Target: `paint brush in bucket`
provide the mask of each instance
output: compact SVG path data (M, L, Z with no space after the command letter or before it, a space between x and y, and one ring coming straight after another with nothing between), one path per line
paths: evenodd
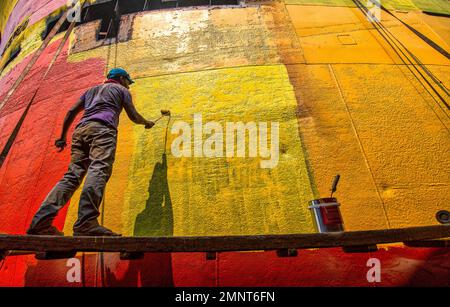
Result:
M332 184L331 193L331 197L330 195L331 199L333 197L333 193L336 192L338 183L340 179L340 175L339 174L336 176L335 177Z
M338 183L341 175L338 175L334 178L331 190L331 198L322 198L314 200L309 202L310 206L308 208L310 209L313 220L314 225L318 233L335 232L340 232L344 230L343 220L339 209L340 205L336 198L332 197L334 192L336 192Z

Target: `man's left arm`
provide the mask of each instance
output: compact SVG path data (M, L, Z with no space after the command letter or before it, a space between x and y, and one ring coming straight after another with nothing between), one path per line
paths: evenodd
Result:
M67 133L69 128L75 119L78 114L84 109L84 100L80 99L70 108L66 115L63 123L63 127L62 132L60 138L55 141L55 146L61 149L60 150L60 151L64 150L64 149L67 145L66 138L67 140Z

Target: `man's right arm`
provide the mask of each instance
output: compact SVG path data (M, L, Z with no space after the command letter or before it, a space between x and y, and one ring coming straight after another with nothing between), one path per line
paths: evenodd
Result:
M84 94L69 110L66 115L64 119L63 126L60 138L55 141L55 146L59 148L61 152L67 145L66 139L68 130L78 114L84 109Z
M139 114L134 105L132 101L131 95L128 91L124 94L125 96L123 101L123 105L126 112L131 121L132 121L137 124L145 125L145 128L148 129L152 128L154 126L154 122L146 120L141 114Z

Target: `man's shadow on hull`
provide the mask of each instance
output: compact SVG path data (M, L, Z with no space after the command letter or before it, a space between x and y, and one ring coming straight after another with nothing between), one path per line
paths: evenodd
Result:
M162 155L161 162L157 162L154 167L148 186L149 198L147 199L145 209L137 215L133 235L135 237L150 236L173 236L173 211L171 198L168 181L168 171L166 150L167 146L168 132L170 121L169 117L165 131L164 152ZM119 279L106 268L106 281L108 286L173 286L172 253L145 253L144 258L139 260L130 260L127 272Z
M167 175L167 157L164 152L161 162L156 162L148 187L149 197L147 200L145 209L137 215L134 229L133 236L137 237L148 236L173 236L173 211ZM144 259L130 261L127 271L119 281L107 268L106 273L106 282L108 286L173 286L172 256L171 253L146 253Z
M167 176L167 157L165 153L162 156L162 161L155 164L152 176L148 187L149 197L147 200L145 209L136 218L133 236L173 236L173 212Z
M170 117L165 130L164 152L162 155L161 162L157 162L154 167L151 178L150 178L148 190L149 194L144 211L137 215L133 235L136 236L173 236L173 211L171 198L168 181L168 171L166 150L167 146L168 131L170 122Z

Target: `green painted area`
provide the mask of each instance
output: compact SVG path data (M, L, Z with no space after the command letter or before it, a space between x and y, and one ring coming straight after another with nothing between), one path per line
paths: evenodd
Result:
M419 9L423 11L427 11L431 12L438 13L450 14L450 1L446 0L411 0Z
M418 10L427 11L431 12L438 13L450 14L450 1L446 0L380 0L381 4L388 9L393 10ZM356 7L354 0L285 0L285 3L289 5L315 5L326 6L349 7ZM362 5L368 6L369 0L359 0Z
M170 109L174 116L170 121L164 119L149 131L137 126L133 126L135 141L125 193L124 215L125 227L121 232L138 236L207 235L226 235L276 233L298 233L313 232L311 217L307 206L313 195L300 139L298 135L297 102L285 67L281 65L223 69L138 79L132 89L137 109L142 111L144 116L149 118L161 109ZM180 157L173 153L173 142L180 137L179 129L171 130L183 123L194 128L193 114L201 114L203 124L214 125L215 137L223 138L227 133L227 123L254 123L259 125L266 123L272 132L272 124L278 123L279 128L280 157L274 168L262 168L260 162L266 158L245 156L191 156ZM214 135L210 132L200 133L200 141L191 138L196 132L190 128L184 134L189 135L185 144L189 150L201 147ZM223 146L228 140L214 144L223 154ZM246 144L250 144L250 135L244 137ZM265 139L258 136L260 142Z
M390 10L417 10L417 7L413 4L411 0L381 0L380 3L385 7ZM365 1L360 1L363 2Z

